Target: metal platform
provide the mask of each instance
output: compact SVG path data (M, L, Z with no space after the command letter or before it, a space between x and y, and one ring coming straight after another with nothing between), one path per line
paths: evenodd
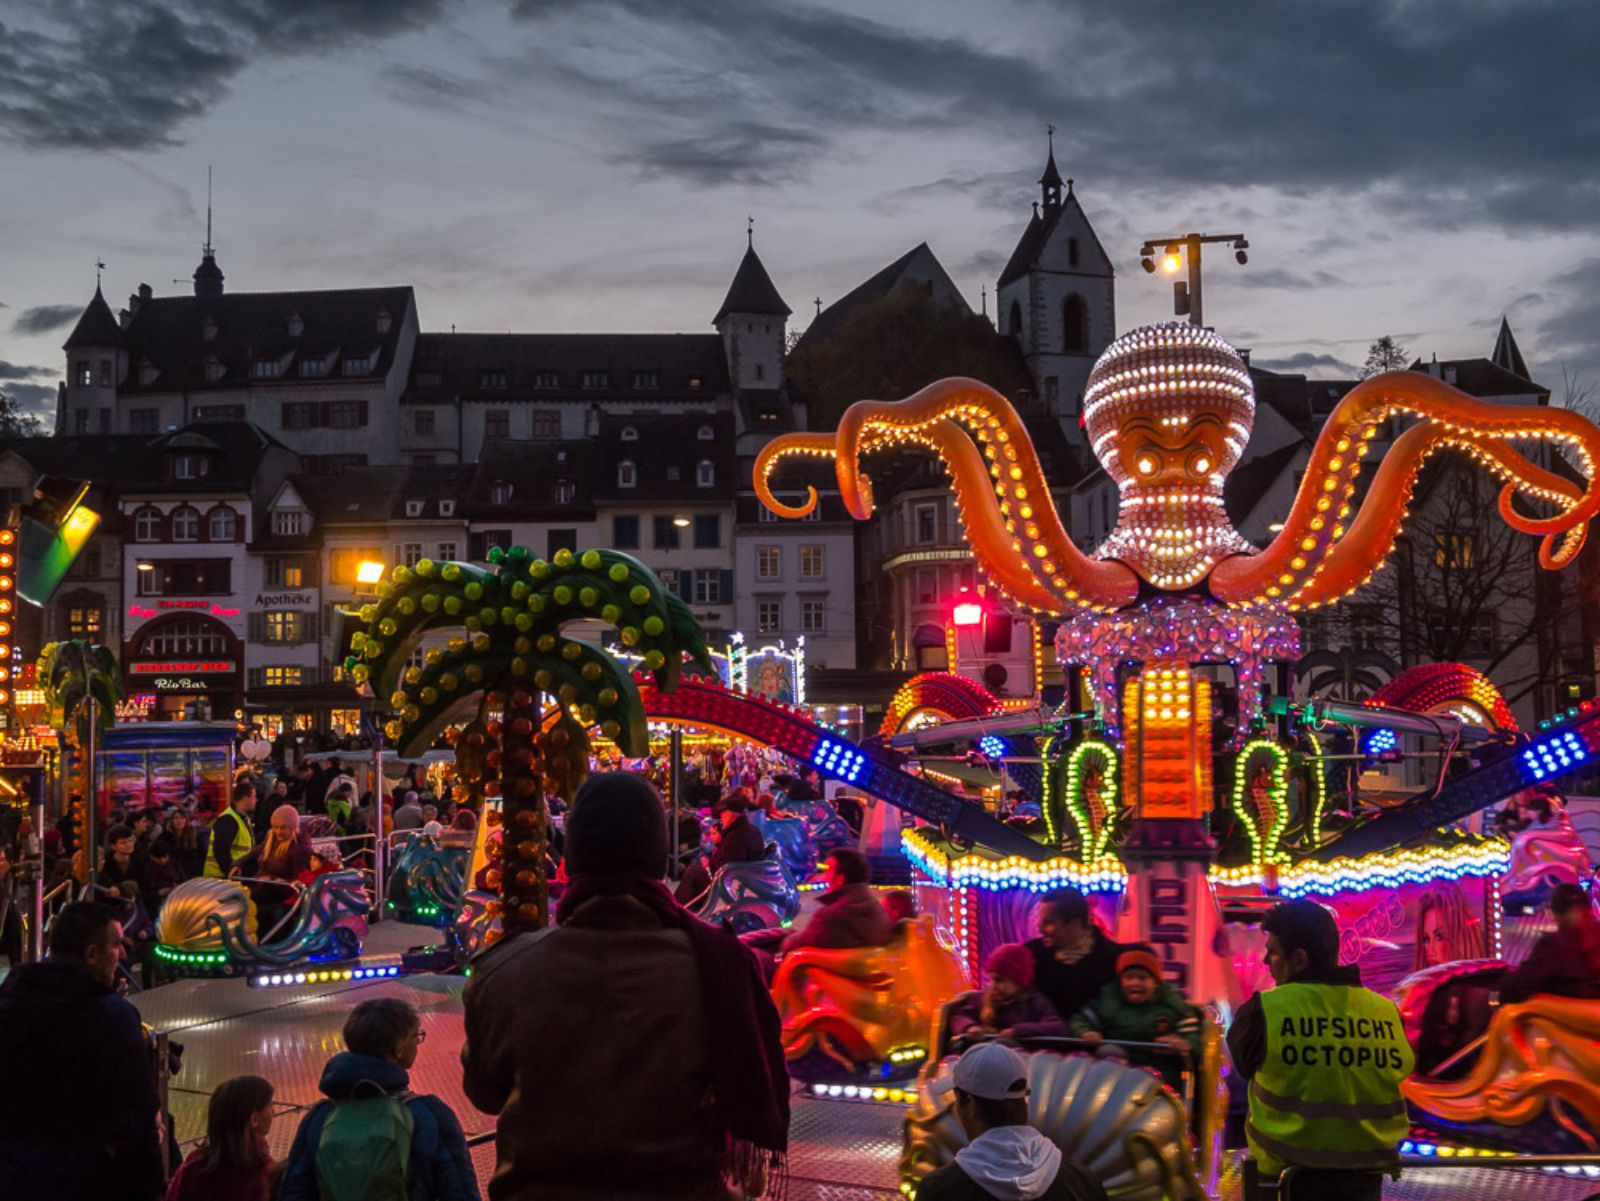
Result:
M361 1000L384 996L401 997L417 1007L428 1035L411 1075L414 1090L436 1094L454 1110L469 1138L492 1134L494 1121L474 1108L462 1092L459 1053L464 1037L460 977L419 976L273 988L250 988L241 980L188 980L150 990L132 998L149 1025L166 1031L184 1048L182 1072L172 1081L170 1101L179 1140L185 1150L202 1136L209 1093L224 1079L239 1074L258 1074L274 1082L278 1115L269 1140L274 1156L286 1156L303 1113L321 1097L317 1085L325 1060L342 1049L340 1030L350 1009ZM898 1168L904 1106L825 1099L797 1093L792 1108L789 1197L794 1201L898 1201ZM1474 1168L1410 1172L1384 1190L1389 1201L1440 1201L1455 1197L1475 1201L1581 1201L1600 1192L1600 1178ZM428 930L386 922L372 929L365 959L394 956L410 946L431 941ZM485 1187L495 1165L492 1141L472 1149L480 1181ZM1229 1171L1222 1180L1221 1201L1238 1201L1237 1174Z

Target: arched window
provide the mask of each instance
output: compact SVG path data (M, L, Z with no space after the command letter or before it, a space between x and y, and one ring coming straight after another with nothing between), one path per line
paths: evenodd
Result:
M213 542L230 542L235 540L237 533L237 515L230 507L222 506L210 511L208 522L208 539Z
M715 464L709 460L702 460L697 464L696 475L697 487L711 487L715 485Z
M1073 294L1064 301L1062 309L1063 329L1063 349L1068 353L1086 353L1088 348L1088 319L1087 306L1080 296Z
M634 488L637 483L637 474L635 462L629 460L624 460L618 463L617 476L618 488Z
M1013 335L1020 336L1023 331L1021 303L1013 302L1009 315L1009 327L1008 332Z
M489 502L493 505L504 505L509 503L513 496L514 488L511 482L503 480L495 480L491 485L489 493Z
M183 505L171 513L171 539L176 542L198 542L200 525L199 514L195 509Z
M183 618L156 625L143 639L139 653L141 657L154 658L201 656L225 656L231 652L226 630L216 622L207 618Z
M136 542L156 542L162 539L162 515L158 509L147 506L137 511L134 518L134 534Z
M1080 263L1079 243L1077 237L1069 237L1067 244L1067 254L1069 267L1077 268Z

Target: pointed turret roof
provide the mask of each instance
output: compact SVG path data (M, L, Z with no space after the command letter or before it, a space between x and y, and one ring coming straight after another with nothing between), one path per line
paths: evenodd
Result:
M1060 188L1064 181L1058 170L1053 154L1053 141L1043 174L1038 182L1045 188Z
M216 261L213 252L208 245L203 253L202 261L193 274L194 292L197 297L212 298L222 296L224 289L224 275Z
M1495 365L1518 376L1531 381L1531 376L1523 356L1511 330L1507 319L1503 316L1501 325L1491 359Z
M728 313L775 315L787 317L792 311L782 299L751 243L741 261L727 294L711 324L718 325Z
M71 349L82 346L91 347L116 347L121 345L121 328L104 297L98 282L96 292L62 348Z

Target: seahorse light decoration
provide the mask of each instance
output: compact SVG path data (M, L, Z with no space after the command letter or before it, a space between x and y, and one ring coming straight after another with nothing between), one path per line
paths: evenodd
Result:
M1086 389L1083 416L1090 447L1120 490L1118 526L1092 557L1073 544L1051 498L1044 472L1020 417L1000 393L972 378L943 379L898 402L864 400L847 408L836 433L785 434L768 443L755 460L754 486L763 504L783 517L802 518L818 503L814 487L800 505L784 504L772 492L772 474L789 458L832 459L845 506L859 520L873 512L872 487L861 461L873 452L915 445L937 453L952 478L958 509L979 567L1012 603L1053 617L1077 609L1109 611L1132 605L1144 588L1173 593L1207 587L1212 597L1230 607L1314 608L1337 601L1363 585L1393 550L1419 470L1435 452L1450 447L1464 452L1503 481L1497 511L1513 529L1542 538L1538 561L1548 569L1573 563L1600 502L1594 479L1600 429L1570 410L1502 406L1479 401L1424 373L1398 370L1361 382L1334 409L1313 448L1301 486L1277 536L1259 551L1234 529L1224 509L1223 486L1250 436L1256 404L1249 374L1239 354L1216 333L1183 323L1139 327L1116 340L1095 364ZM1393 416L1413 420L1379 459L1358 512L1351 507L1364 460L1381 423ZM1584 481L1576 484L1528 459L1513 443L1542 442L1561 448ZM1534 517L1518 508L1518 497L1551 511Z

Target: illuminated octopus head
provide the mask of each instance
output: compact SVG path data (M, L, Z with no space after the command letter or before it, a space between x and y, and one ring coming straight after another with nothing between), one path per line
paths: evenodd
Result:
M1253 388L1243 360L1225 340L1210 331L1183 322L1141 327L1115 340L1099 359L1089 376L1084 405L1084 423L1094 453L1125 495L1130 489L1190 487L1219 492L1224 478L1237 463L1251 432L1255 407Z

